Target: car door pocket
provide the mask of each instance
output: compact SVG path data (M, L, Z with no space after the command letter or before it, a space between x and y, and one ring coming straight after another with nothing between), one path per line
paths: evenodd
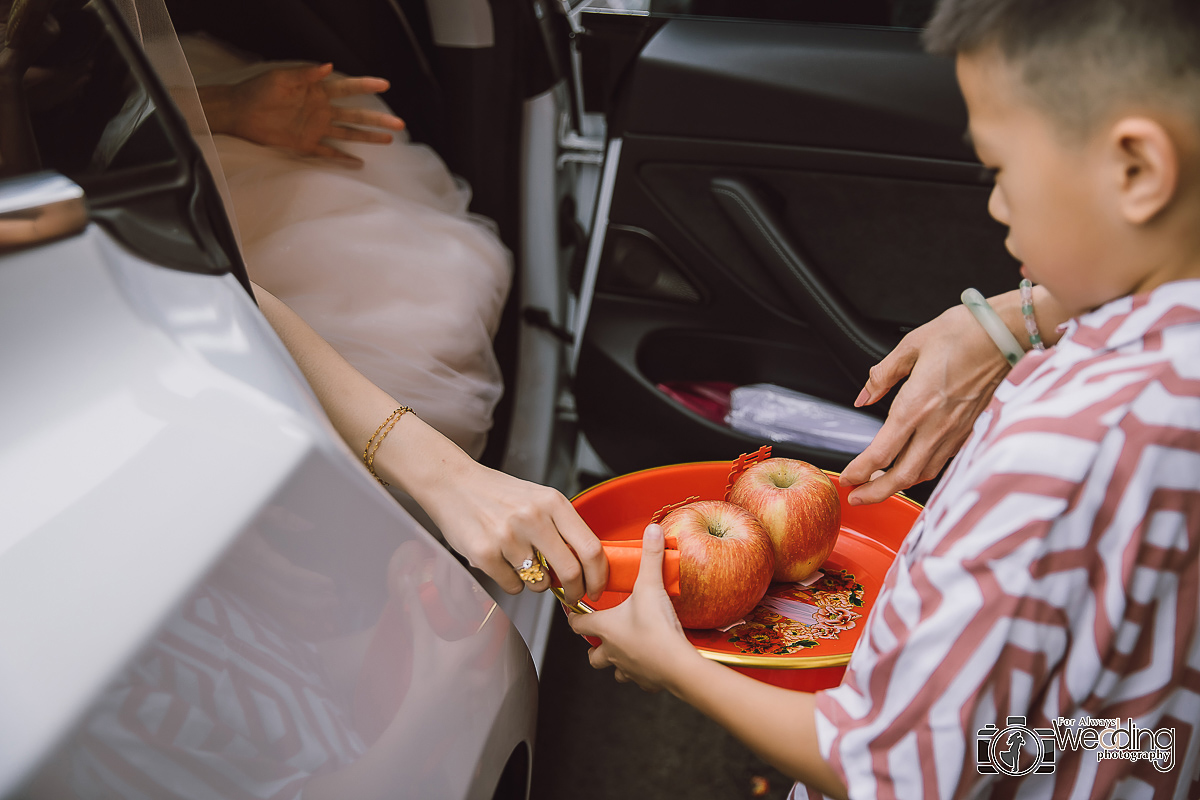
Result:
M861 378L895 346L895 341L873 329L801 255L761 193L746 180L718 176L709 183L712 196L790 301L853 377Z

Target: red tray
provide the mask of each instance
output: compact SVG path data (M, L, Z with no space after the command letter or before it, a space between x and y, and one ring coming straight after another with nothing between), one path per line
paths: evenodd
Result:
M809 692L838 685L898 548L922 509L920 505L900 494L874 505L850 506L845 501L850 488L838 487L842 503L841 533L833 552L822 568L825 577L808 588L796 583L773 583L762 603L746 617L746 622L725 632L710 630L689 630L685 633L702 655L769 683ZM575 509L600 539L638 539L657 510L695 495L703 500L724 498L731 463L722 461L666 466L620 476L586 490L572 500ZM629 595L607 592L589 606L598 610L618 605ZM799 619L790 619L765 607L772 599Z

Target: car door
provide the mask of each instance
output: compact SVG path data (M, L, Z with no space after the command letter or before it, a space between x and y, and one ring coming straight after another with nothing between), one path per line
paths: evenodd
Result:
M535 667L517 629L465 568L382 489L331 425L299 368L256 305L221 198L181 110L190 98L173 33L111 1L17 3L0 19L0 284L0 590L0 798L298 796L319 780L334 797L527 798L537 690Z
M593 10L580 15L591 32L582 54L589 104L605 109L611 127L590 258L579 277L580 304L575 383L581 429L605 466L617 474L664 463L731 458L767 441L706 417L661 390L679 382L777 385L849 408L873 365L908 332L957 302L962 290L973 285L986 295L1012 288L1019 274L1003 246L1004 231L985 211L990 183L964 139L966 116L950 60L923 53L918 29L931 4L895 3L649 2L637 10ZM854 456L851 450L778 442L774 452L839 470Z

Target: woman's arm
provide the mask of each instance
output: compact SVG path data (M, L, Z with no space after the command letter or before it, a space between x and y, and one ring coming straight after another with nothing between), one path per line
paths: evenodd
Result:
M519 593L525 585L513 568L532 556L534 547L545 555L573 602L586 594L597 598L607 581L607 562L599 542L561 493L482 466L411 412L403 415L375 453L374 468L380 477L409 493L438 525L449 544L511 594ZM337 431L355 452L360 454L382 421L401 404L363 376L296 314L267 291L254 286L260 307L304 374ZM529 588L543 592L550 584L543 579Z

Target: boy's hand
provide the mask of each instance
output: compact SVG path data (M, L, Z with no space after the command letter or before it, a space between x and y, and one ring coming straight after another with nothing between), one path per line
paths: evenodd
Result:
M662 527L652 523L644 532L641 562L633 593L625 602L614 608L589 614L571 614L569 622L573 630L582 635L600 638L603 642L589 651L589 661L595 669L615 666L615 677L619 682L635 681L644 691L655 691L669 687L677 668L690 658L702 658L686 638L664 587L662 578L664 543Z
M968 437L975 421L1010 368L996 346L964 306L956 306L906 335L895 349L871 371L869 380L855 402L856 407L875 403L906 375L910 378L898 392L885 423L870 445L846 467L840 478L841 485L858 486L847 498L852 505L876 503L917 483L933 479Z

